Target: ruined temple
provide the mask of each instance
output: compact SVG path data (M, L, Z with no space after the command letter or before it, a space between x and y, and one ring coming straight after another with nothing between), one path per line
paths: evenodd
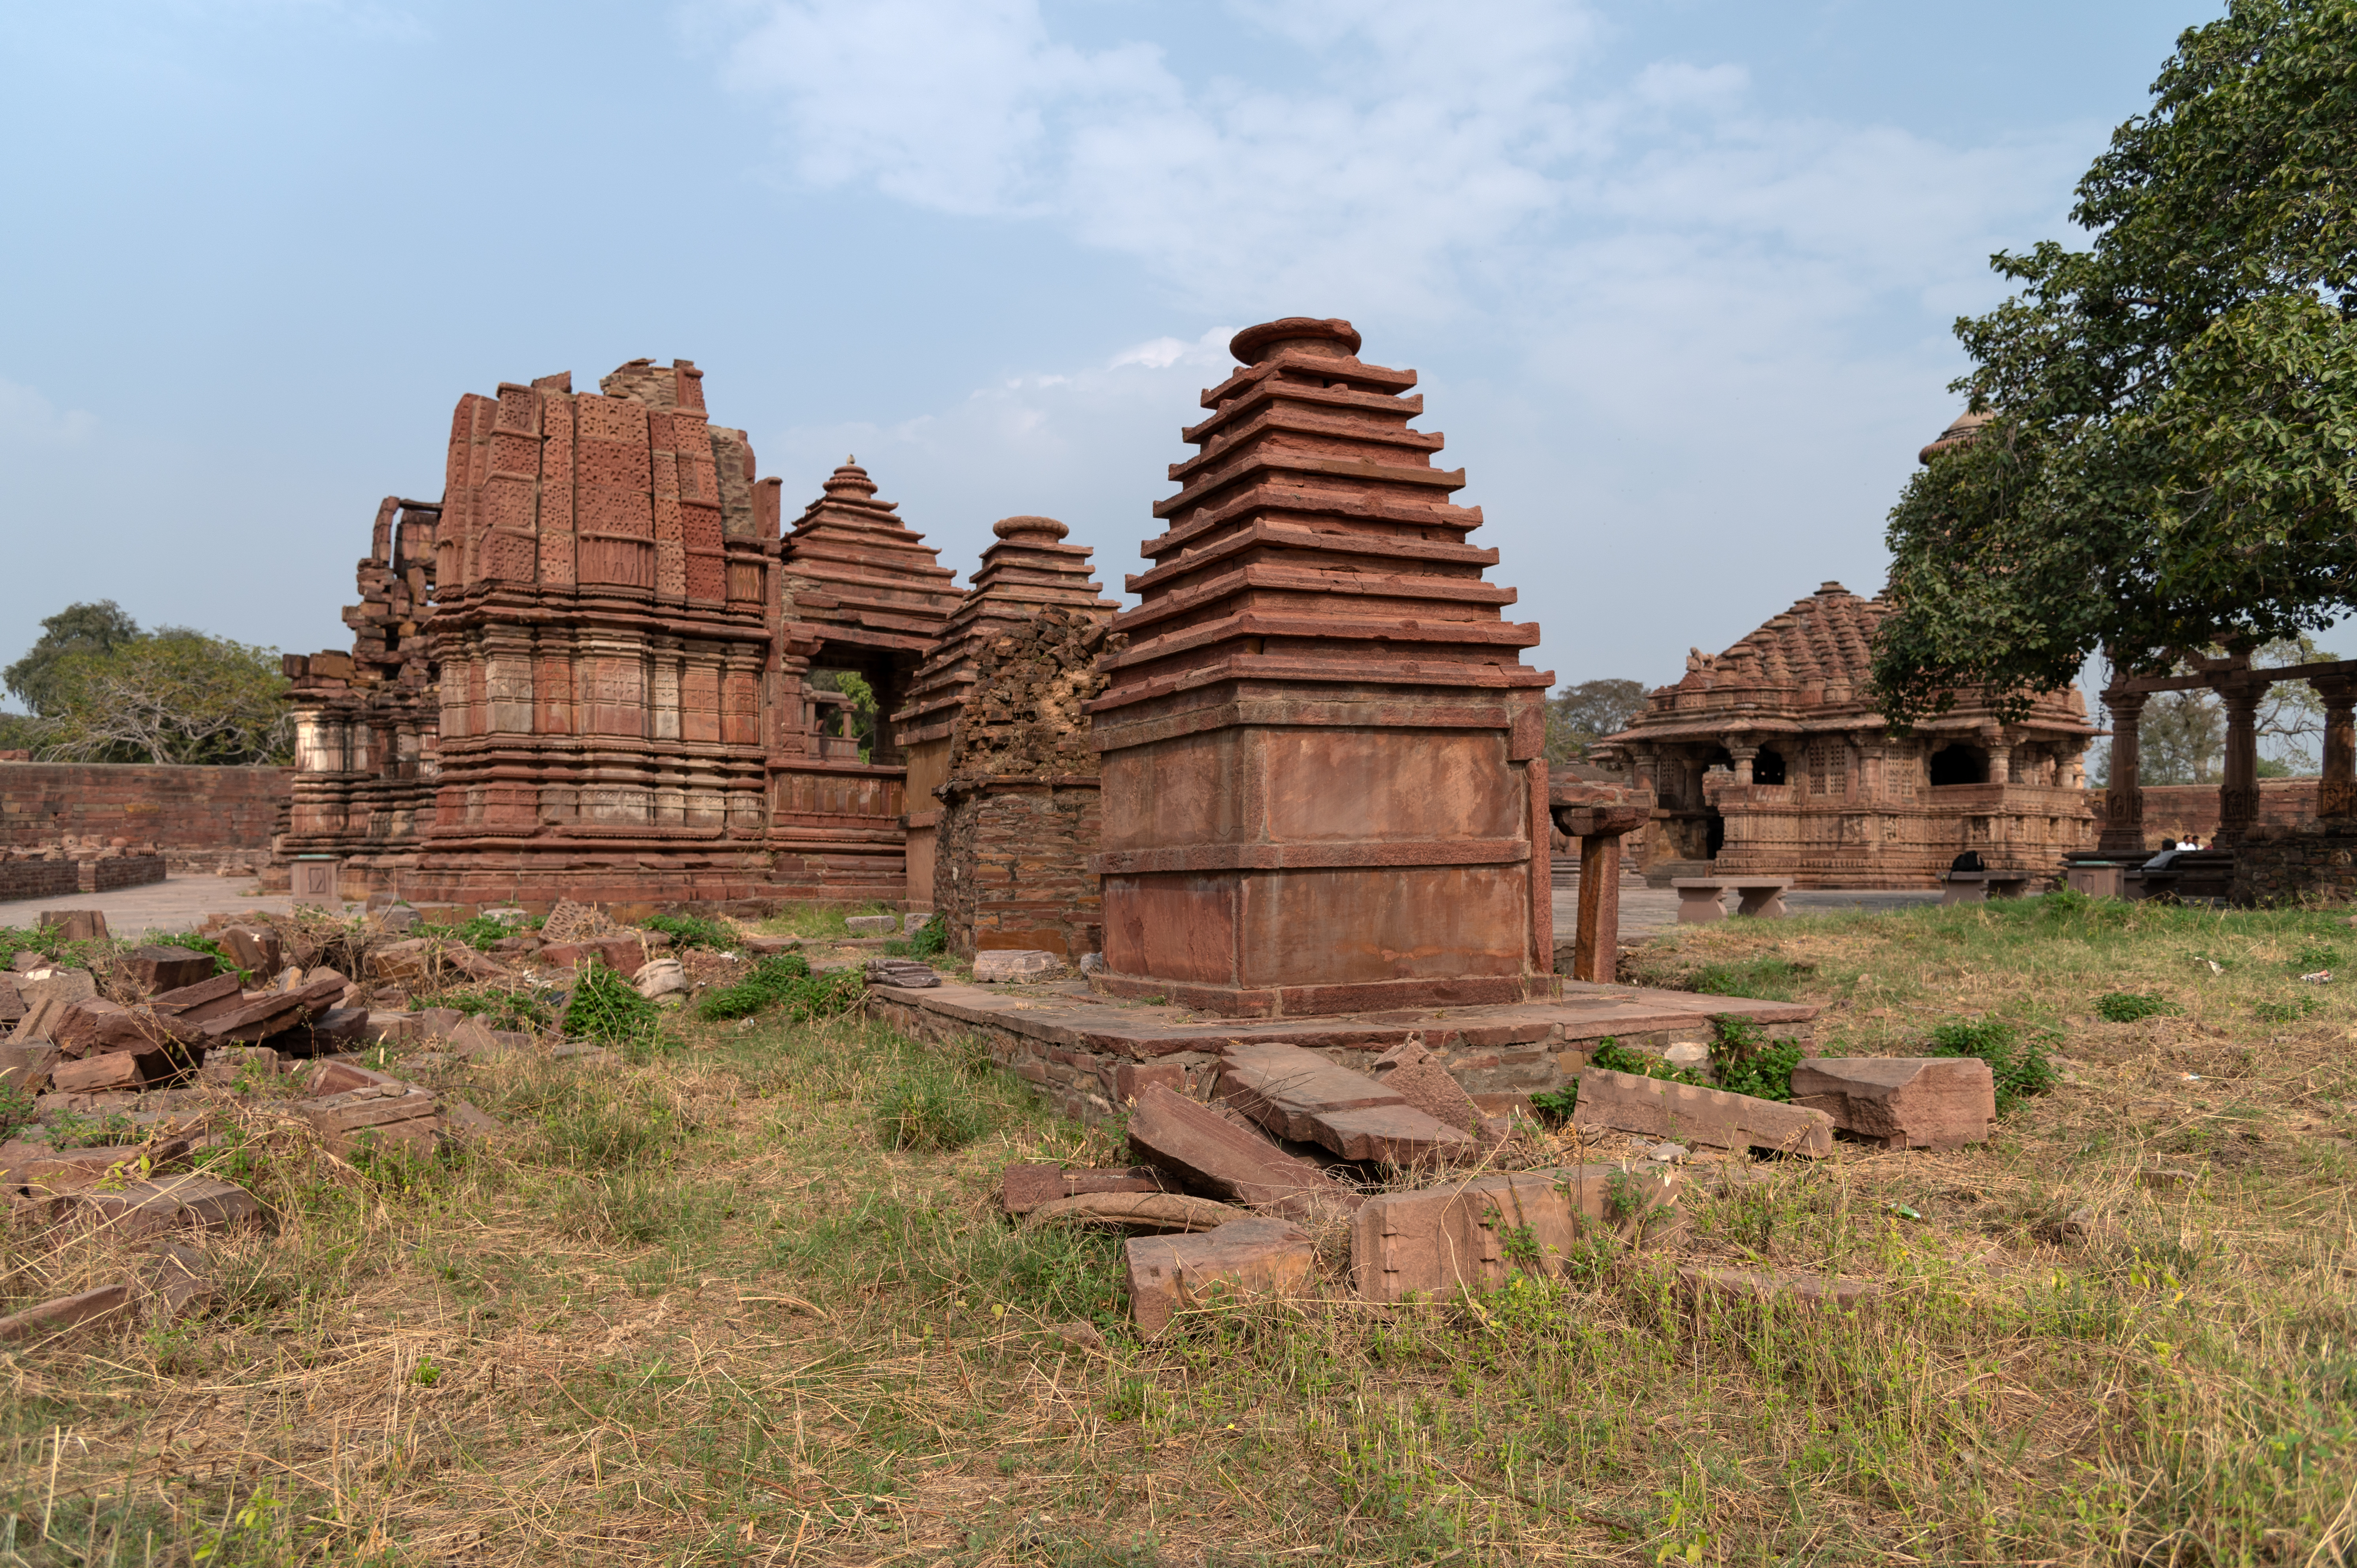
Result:
M937 565L938 552L897 517L897 503L877 500L877 488L865 469L846 459L798 519L780 546L780 676L773 696L780 731L770 761L769 845L775 856L778 890L810 898L902 900L906 895L906 747L900 715L918 671L962 601L952 571ZM857 674L874 694L873 728L861 737L846 703L812 681L822 672Z
M1183 435L1199 451L1169 470L1181 490L1155 507L1167 531L1142 546L1154 566L1128 582L1142 602L1112 623L1129 643L1103 660L1110 687L1089 705L1102 762L1104 989L1227 1015L1279 1015L1520 1000L1555 993L1543 696L1552 678L1520 662L1540 630L1501 618L1515 592L1483 580L1497 553L1467 542L1482 513L1451 502L1465 476L1432 466L1443 437L1414 430L1415 373L1361 361L1359 335L1346 321L1289 318L1243 330L1230 345L1242 368L1200 398L1210 415Z
M2081 763L2093 727L2075 687L2041 694L2022 718L2007 721L1974 692L1908 736L1893 736L1874 702L1869 682L1874 630L1890 607L1828 582L1719 654L1690 653L1683 679L1650 693L1644 712L1594 750L1603 760L1626 760L1656 794L1652 822L1631 841L1651 881L1727 873L1791 875L1798 887L1932 887L1959 853L1975 850L1990 866L2051 875L2067 854L2093 844L2093 821Z
M417 866L420 816L430 819L437 775L439 696L424 628L432 611L440 505L387 496L379 507L371 534L371 553L357 567L360 602L341 611L355 638L351 650L284 656L296 753L287 824L275 847L280 859L325 856L339 860L347 895L359 897Z
M1100 596L1100 585L1092 578L1091 549L1065 542L1069 531L1062 522L1046 517L1017 516L993 523L994 541L984 552L968 593L944 623L938 642L911 679L905 706L892 717L907 764L908 907L915 911L934 908L939 895L936 855L942 804L936 791L950 779L953 731L976 682L984 657L1005 634L1048 610L1065 611L1085 621L1104 621L1119 607ZM1077 763L1061 770L1094 779L1095 761L1086 744L1087 717L1075 714L1081 746Z

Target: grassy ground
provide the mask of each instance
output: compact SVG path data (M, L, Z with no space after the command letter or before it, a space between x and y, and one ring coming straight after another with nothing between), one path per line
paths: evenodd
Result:
M2357 933L2333 918L2116 908L2061 900L1685 930L1637 956L1651 973L1827 1003L1823 1036L1867 1051L1908 1051L1941 1021L1992 1014L2053 1032L2067 1081L2020 1108L1991 1145L1953 1155L1868 1152L1753 1167L1752 1179L1693 1196L1689 1232L1655 1251L1577 1258L1566 1278L1432 1308L1373 1310L1328 1297L1211 1315L1150 1348L1123 1330L1115 1240L1009 1228L990 1203L996 1172L1013 1158L1119 1159L1107 1135L1055 1121L978 1062L858 1026L681 1025L682 1049L621 1069L521 1063L468 1072L466 1091L511 1125L495 1144L425 1168L325 1164L267 1107L248 1113L241 1169L284 1217L274 1233L225 1243L222 1299L182 1328L99 1335L0 1361L0 1562L1062 1564L1991 1562L2349 1563L2357 1552L2357 1255L2352 1252L2352 1019L2338 971ZM1694 1306L1671 1283L1681 1260L1826 1270L1884 1282L1880 1304L1855 1318ZM18 1228L0 1253L0 1307L108 1277L121 1261ZM2106 993L2143 993L2179 1010L2118 1025L2093 1015Z

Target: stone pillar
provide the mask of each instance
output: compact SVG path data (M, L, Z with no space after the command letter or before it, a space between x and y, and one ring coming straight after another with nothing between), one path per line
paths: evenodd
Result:
M2110 781L2106 789L2106 820L2097 848L2104 855L2142 856L2144 842L2138 728L2141 712L2149 696L2146 693L2106 690L2103 699L2111 715L2114 733L2110 763Z
M2012 745L2001 735L1987 743L1988 765L1988 782L1995 785L2004 785L2012 782Z
M2352 705L2357 705L2357 676L2311 678L2309 683L2326 708L2326 722L2322 750L2322 773L2318 794L2319 818L2343 819L2357 815L2357 725L2352 725Z
M1738 786L1748 787L1753 783L1753 768L1760 747L1756 746L1739 745L1731 736L1725 744L1732 760L1734 781Z
M2220 825L2215 847L2233 848L2245 834L2257 819L2257 788L2255 735L2255 709L2271 683L2264 676L2250 674L2220 683L2218 690L2226 708L2228 724L2222 783L2220 793Z

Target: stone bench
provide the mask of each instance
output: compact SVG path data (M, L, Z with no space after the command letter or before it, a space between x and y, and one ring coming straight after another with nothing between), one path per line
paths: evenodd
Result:
M1738 917L1783 918L1789 914L1781 895L1793 885L1792 877L1728 876L1674 878L1671 885L1679 894L1678 923L1706 923L1727 918L1723 901L1724 893L1730 888L1738 893Z
M1943 907L1958 904L1986 901L1989 897L2012 898L2025 896L2031 877L2028 873L1998 870L1977 872L1949 871L1943 875Z

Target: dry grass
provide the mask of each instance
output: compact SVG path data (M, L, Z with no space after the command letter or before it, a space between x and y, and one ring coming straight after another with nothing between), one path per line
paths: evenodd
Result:
M990 1204L996 1172L1012 1158L1119 1159L1116 1144L1043 1113L1015 1083L869 1028L680 1024L683 1048L634 1069L522 1062L467 1072L465 1091L511 1123L496 1145L424 1169L327 1162L266 1106L251 1113L247 1176L282 1214L275 1231L221 1244L221 1299L179 1329L102 1333L0 1359L0 1563L1146 1563L1994 1561L2338 1563L2357 1560L2357 1256L2351 1248L2351 1008L2289 969L2316 946L2357 949L2357 931L2321 916L2095 912L2056 905L1830 918L1682 933L1642 957L1659 973L1706 966L1830 1004L1824 1034L1871 1050L1908 1050L1937 1021L1990 1012L2059 1031L2070 1082L2021 1109L1990 1146L1947 1156L1844 1148L1833 1162L1770 1164L1691 1201L1691 1229L1662 1250L1577 1258L1565 1278L1435 1308L1375 1310L1329 1296L1210 1315L1153 1348L1122 1330L1115 1240L1006 1226ZM1884 1282L1881 1305L1855 1318L1695 1307L1672 1287L1675 1262L1825 1269ZM105 1276L122 1262L21 1230L0 1240L0 1306ZM878 1107L906 1103L912 1079L933 1099L963 1092L983 1135L949 1151L899 1149ZM2090 1021L2095 995L2152 992L2182 1010L2127 1026ZM1101 1348L1051 1331L1077 1318L1098 1325Z

